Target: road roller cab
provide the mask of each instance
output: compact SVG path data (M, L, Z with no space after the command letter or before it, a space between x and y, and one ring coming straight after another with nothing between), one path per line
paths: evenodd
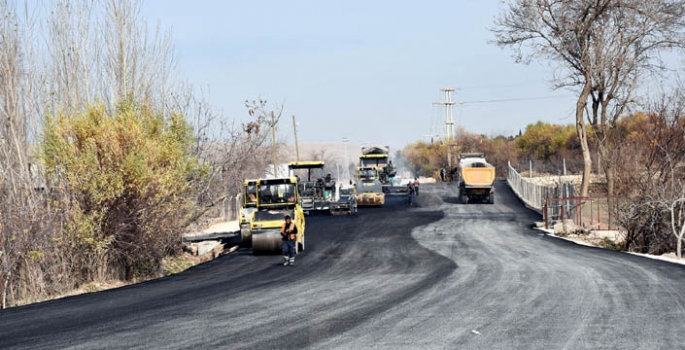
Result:
M268 179L257 179L257 204L250 221L253 253L258 254L263 253L267 254L280 252L282 242L280 230L285 221L285 216L290 215L298 230L296 247L298 252L305 249L305 221L297 184L297 177L288 178Z
M253 212L257 209L257 179L249 179L244 181L244 187L242 197L242 205L240 213L240 219L241 245L249 247L251 244L251 221Z

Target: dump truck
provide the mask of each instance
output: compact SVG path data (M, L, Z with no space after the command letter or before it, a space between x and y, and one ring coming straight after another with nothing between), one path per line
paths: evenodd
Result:
M459 156L458 173L458 177L460 199L462 203L483 202L494 204L495 198L494 188L495 174L495 167L485 160L485 153L461 153Z
M242 206L240 212L240 221L241 245L247 247L251 246L251 227L250 222L253 213L257 207L257 179L248 179L244 181L244 188L242 198Z
M358 207L379 207L385 204L385 194L382 189L382 185L379 179L378 169L374 166L368 167L357 167L355 173L356 199Z
M291 176L296 176L295 170L307 170L306 178L299 178L298 183L298 190L302 199L302 208L306 216L315 212L324 212L328 213L330 206L331 195L336 193L330 188L335 186L335 182L329 175L323 176L323 169L326 164L322 161L303 161L299 162L292 162L287 165ZM317 171L318 178L312 178L313 171Z
M378 179L381 184L383 193L390 194L408 194L408 189L404 186L394 186L394 178L397 172L396 168L389 159L389 146L369 146L367 147L362 147L360 158L359 167L375 167L378 171Z
M280 230L285 221L285 216L289 215L298 228L296 243L296 248L298 252L305 250L305 218L298 190L298 181L296 177L287 177L289 178L261 179L257 180L257 206L251 217L250 223L253 254L262 254L277 253L281 252L282 242Z

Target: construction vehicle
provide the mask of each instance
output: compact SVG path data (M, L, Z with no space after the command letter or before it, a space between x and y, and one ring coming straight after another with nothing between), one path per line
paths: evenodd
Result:
M461 153L459 156L458 173L458 177L460 200L463 204L480 201L494 204L495 198L494 188L493 184L495 179L495 167L485 160L485 153Z
M357 167L355 174L356 186L356 199L358 207L379 207L385 204L385 194L382 189L382 185L379 179L379 173L377 167L373 166L367 167Z
M344 186L339 189L339 196L337 200L331 202L331 207L330 211L332 215L341 214L354 215L357 211L357 203L355 187L351 186Z
M250 222L253 213L257 207L257 180L244 180L244 187L242 199L242 205L240 213L240 219L241 245L247 247L251 246L251 227Z
M324 200L329 202L334 201L337 197L337 188L335 179L330 174L326 174L324 178L318 179Z
M285 221L285 216L289 215L298 228L296 248L298 252L305 250L305 220L298 189L298 180L294 177L266 179L257 179L257 204L256 209L253 213L250 221L253 253L258 254L275 253L281 251L282 241L280 230Z
M389 146L370 146L368 147L362 147L360 158L359 167L375 167L378 171L378 177L382 187L382 192L388 194L407 194L409 190L404 186L394 186L394 178L397 172L396 168L389 159Z
M296 176L294 171L302 169L307 170L307 175L306 179L300 178L298 182L298 190L302 199L302 206L303 212L307 215L314 212L328 212L330 209L330 195L327 197L327 188L329 194L332 193L329 186L334 186L335 182L331 180L330 175L312 180L312 171L321 169L320 174L325 165L324 161L305 161L301 162L292 162L287 165L291 176Z

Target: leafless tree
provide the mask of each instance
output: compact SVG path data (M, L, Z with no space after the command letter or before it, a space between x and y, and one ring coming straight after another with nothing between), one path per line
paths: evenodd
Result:
M37 158L39 137L45 117L54 116L59 111L67 112L80 111L89 103L102 102L111 110L122 99L134 97L144 102L164 107L170 106L170 82L174 60L169 31L149 31L140 13L140 1L92 0L61 0L46 6L18 6L14 1L0 0L0 112L0 286L3 307L20 299L30 300L70 289L96 275L102 276L107 268L106 262L85 259L70 253L68 237L61 234L60 214L52 205L50 187L60 185L44 179ZM81 271L91 271L80 276Z
M621 153L622 162L617 164L619 177L617 179L623 188L630 188L629 197L619 211L620 223L627 231L626 249L658 254L675 250L680 257L682 253L682 243L684 236L685 210L685 97L679 90L670 93L651 105L647 113L632 116L636 121L631 130L621 130L621 123L616 131L624 133L619 135L621 140L618 149Z
M123 100L134 96L140 100L166 107L170 90L171 73L175 64L174 47L171 41L171 33L158 28L151 33L140 13L142 2L137 0L129 1L105 0L61 0L56 2L48 21L46 45L42 48L45 52L46 80L50 85L49 93L52 111L62 110L66 111L81 110L86 103L98 100L106 105L110 110Z
M635 85L644 74L658 71L662 66L658 58L663 49L682 48L685 44L685 2L672 0L513 0L500 15L493 30L496 36L495 43L502 47L514 47L517 61L529 62L534 59L545 59L556 68L554 88L573 88L577 93L575 121L584 161L583 180L581 187L581 196L587 196L592 160L587 135L585 115L598 134L600 142L600 154L608 154L611 146L611 136L610 132L628 104L632 102ZM609 190L613 192L613 163L610 157L605 165L609 183ZM587 102L591 102L592 112L586 114Z
M200 192L201 202L208 206L212 206L224 198L233 196L241 192L243 179L262 177L273 158L272 135L272 128L276 127L282 114L283 105L270 105L267 100L259 98L255 100L245 100L245 106L249 117L247 122L241 123L234 120L225 120L221 114L213 112L208 104L197 102L184 102L195 106L190 108L182 106L182 110L190 110L191 115L207 114L213 116L198 118L198 147L195 153L210 166L210 173L209 180ZM283 141L277 141L277 148L282 148Z
M52 237L50 211L43 199L41 181L32 150L37 131L36 96L38 77L32 49L29 44L35 40L34 33L36 20L32 13L23 13L21 16L11 1L1 0L0 5L0 75L0 290L2 294L2 309L17 295L33 293L45 288L41 283L44 270L40 268L41 260L45 258L44 249Z
M671 202L669 206L668 205L668 210L670 217L671 230L677 241L676 252L678 258L682 258L682 244L685 237L685 194L679 198Z

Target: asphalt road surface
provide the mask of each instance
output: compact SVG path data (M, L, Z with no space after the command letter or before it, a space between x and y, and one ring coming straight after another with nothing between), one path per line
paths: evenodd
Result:
M581 246L544 235L530 227L537 216L523 207L504 184L497 183L497 204L457 204L457 190L442 185L422 186L419 206L410 208L398 197L391 198L385 208L361 210L356 217L311 217L307 223L307 251L298 255L296 267L281 267L281 256L253 256L245 249L170 277L123 288L0 311L0 348L47 349L218 348L271 349L307 348L374 349L685 349L685 267L617 252Z

